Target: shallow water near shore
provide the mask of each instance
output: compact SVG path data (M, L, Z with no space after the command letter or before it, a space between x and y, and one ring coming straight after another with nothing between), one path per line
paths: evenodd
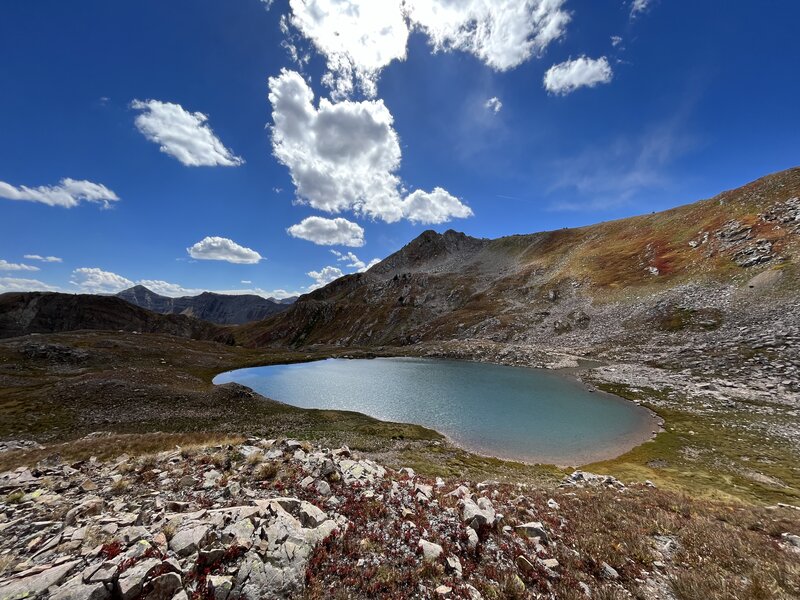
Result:
M245 385L265 396L297 407L357 411L384 421L414 423L434 429L464 448L483 454L528 462L575 465L614 457L649 439L656 425L651 413L645 409L613 395L590 391L578 380L553 371L471 362L417 358L379 358L375 359L331 359L306 363L248 368L222 373L214 378L214 384L235 382Z

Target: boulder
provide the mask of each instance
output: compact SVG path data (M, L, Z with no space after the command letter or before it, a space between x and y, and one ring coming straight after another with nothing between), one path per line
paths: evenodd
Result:
M537 521L533 521L520 525L516 526L517 532L530 537L539 537L543 542L548 543L549 541L549 536L547 531L542 523Z
M207 581L210 589L213 594L214 600L227 600L228 596L229 596L233 586L232 582L233 578L231 576L213 575L208 577Z
M146 580L161 564L161 560L154 558L147 558L135 564L120 575L115 587L119 597L122 600L132 600L140 595Z
M84 583L81 575L74 577L55 590L50 596L50 600L108 600L111 596L111 592L101 583Z
M432 562L438 559L443 552L442 546L433 542L428 541L424 539L420 539L418 546L422 552L424 561Z
M145 596L144 600L171 600L178 592L182 590L182 579L179 574L172 572L168 572L156 577L152 581L152 590Z
M24 598L32 598L37 596L52 586L57 585L62 582L69 572L81 562L78 560L74 560L42 570L42 571L19 579L15 579L0 587L0 598L12 600Z
M179 556L188 556L197 551L209 532L209 525L196 525L189 527L183 528L176 533L169 542L169 548Z

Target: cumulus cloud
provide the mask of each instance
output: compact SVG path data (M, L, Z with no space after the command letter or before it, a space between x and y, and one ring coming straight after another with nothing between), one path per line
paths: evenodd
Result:
M175 158L187 166L237 166L245 162L222 144L207 123L208 117L204 113L186 111L180 104L150 100L134 100L130 106L135 110L142 111L135 119L136 128L149 140L160 145L161 151Z
M21 263L12 263L0 258L0 271L40 271L39 267L25 264Z
M105 271L98 268L83 268L74 269L70 282L78 288L82 292L93 294L112 294L121 291L134 285L134 282L113 272Z
M616 35L612 36L611 37L611 42L613 47L618 47L622 44L623 40L624 39L620 36Z
M548 45L562 36L571 17L563 7L565 0L394 0L290 0L291 15L290 22L327 60L327 72L323 80L331 89L335 99L350 95L357 88L369 97L376 96L376 83L381 71L393 61L405 59L408 37L413 28L427 35L435 51L459 50L471 53L491 68L502 71L515 67L543 51Z
M23 258L30 260L35 260L48 263L59 263L64 262L62 258L54 256L43 256L35 254L26 254Z
M502 102L497 97L493 97L488 99L484 105L485 108L491 111L496 114L501 110L502 106Z
M327 266L318 271L311 271L306 274L316 282L308 288L311 291L315 290L328 284L344 275L343 271L337 267L331 266Z
M57 291L58 288L34 279L7 277L0 277L0 293L11 292L34 291Z
M398 137L392 126L393 118L382 100L358 102L346 101L334 104L326 99L321 99L318 110L313 105L313 92L297 72L283 70L280 75L269 79L269 98L273 108L273 148L276 158L289 168L298 196L315 208L335 213L347 209L391 221L399 220L401 213L397 207L399 179L394 173L399 167L401 155Z
M346 262L346 267L353 269L360 273L368 270L373 266L382 261L378 258L373 259L367 264L352 252L343 253L333 249L330 252L336 256L338 262Z
M417 204L405 202L400 193L401 182L396 173L400 165L401 153L398 137L393 127L393 117L382 100L357 102L347 101L334 103L322 98L317 109L313 104L314 94L299 73L283 69L280 75L269 79L269 99L273 107L273 150L277 159L288 167L299 199L317 209L333 213L350 210L362 215L392 223L404 218L425 222L420 216L407 212ZM471 214L471 210L449 196L446 206L453 210L450 216L456 217ZM434 191L429 195L435 200L443 197Z
M200 260L214 260L225 261L236 264L255 264L262 260L262 256L256 251L242 246L230 239L216 236L208 236L187 249L188 254L193 258Z
M84 180L75 180L68 177L60 181L58 185L52 186L41 186L35 187L21 186L17 187L0 180L0 197L12 200L36 202L51 206L57 206L65 208L73 208L83 202L97 203L106 208L113 202L118 201L119 197L112 191L103 185Z
M427 34L436 50L460 50L471 53L493 69L503 71L516 67L533 56L538 55L551 43L563 36L570 19L570 13L563 9L564 0L464 0L457 2L450 0L405 0L406 6L410 20Z
M421 190L417 190L408 195L401 203L404 217L414 223L431 224L439 224L449 221L454 217L465 218L473 215L471 208L465 205L457 198L441 188L437 187L431 192L425 192Z
M369 98L376 96L376 81L381 70L394 60L403 60L406 55L406 47L409 31L402 9L402 2L398 0L378 2L371 0L290 0L291 14L291 23L326 58L328 71L323 80L331 89L335 98L349 95L357 85Z
M304 218L300 223L288 227L287 232L293 237L307 240L319 245L340 245L352 247L359 247L364 245L364 229L357 224L342 218L331 219L315 216Z
M360 269L366 266L366 263L359 259L354 253L349 251L345 253L340 252L334 249L331 249L330 252L336 256L338 262L344 262L348 263L345 266L349 268Z
M613 76L611 68L605 56L598 59L591 59L584 56L572 60L572 59L550 67L544 77L544 86L550 93L558 95L566 95L582 87L592 87L610 82Z

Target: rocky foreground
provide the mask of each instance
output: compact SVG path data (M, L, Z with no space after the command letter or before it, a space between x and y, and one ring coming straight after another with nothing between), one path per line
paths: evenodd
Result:
M66 465L55 455L34 466L0 474L0 600L29 598L154 600L300 598L669 598L794 598L800 591L800 509L787 505L762 508L702 503L655 489L651 484L627 486L615 479L576 471L557 488L544 489L490 482L477 483L424 479L409 469L391 471L344 448L328 450L297 441L254 439L235 445L184 449L136 458L124 455L106 463L94 459Z

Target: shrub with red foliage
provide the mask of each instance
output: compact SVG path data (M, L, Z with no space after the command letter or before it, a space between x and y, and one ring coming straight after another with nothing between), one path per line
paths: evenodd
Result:
M119 555L122 551L122 546L120 542L116 540L102 545L100 552L101 556L108 560L112 559Z

